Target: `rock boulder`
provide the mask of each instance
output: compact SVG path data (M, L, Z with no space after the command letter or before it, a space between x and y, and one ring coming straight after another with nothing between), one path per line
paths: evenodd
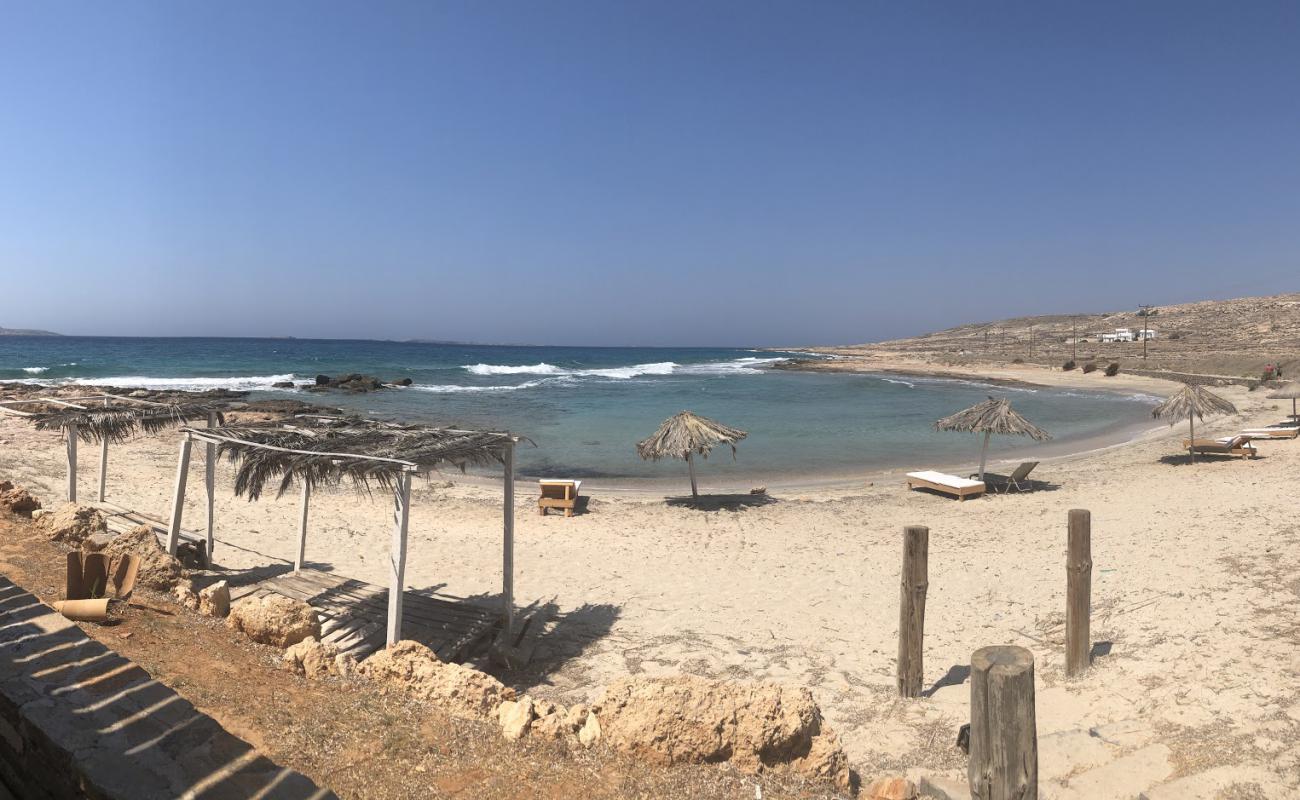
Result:
M365 659L358 668L361 672L384 687L408 692L419 698L436 702L451 714L466 718L489 719L495 716L501 702L515 699L515 692L488 674L462 665L442 662L430 649L416 642L403 640Z
M78 546L84 539L92 534L106 532L107 528L103 515L92 507L79 505L75 503L65 503L51 513L41 517L40 524L47 529L51 540Z
M140 562L137 578L137 585L159 592L170 592L185 578L185 572L178 560L167 553L151 528L142 525L112 538L102 551L113 557L114 562L123 555L138 555Z
M17 516L31 517L33 512L41 508L41 503L25 489L16 487L11 482L5 481L0 481L0 508L6 508Z
M319 621L314 610L305 602L274 594L261 597L244 599L232 607L227 618L228 627L243 633L254 641L283 649L312 637L319 639L321 632Z
M199 603L199 612L204 615L221 618L228 616L231 602L228 581L222 580L206 587L198 593Z
M849 786L848 762L837 737L823 722L820 710L807 689L768 683L742 683L683 676L672 678L627 678L608 686L598 722L604 740L612 746L634 756L657 764L729 762L742 771L755 773L770 769L791 771L802 776L830 781L841 788Z
M337 671L336 662L338 651L334 645L320 642L314 637L309 637L286 649L284 653L284 665L286 669L309 678L324 677Z

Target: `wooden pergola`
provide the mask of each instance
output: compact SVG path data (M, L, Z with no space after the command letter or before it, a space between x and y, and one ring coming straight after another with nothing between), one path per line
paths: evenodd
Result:
M503 615L506 634L514 630L513 576L514 502L514 449L524 439L507 432L489 432L390 424L361 419L306 415L299 418L304 425L183 428L166 547L174 555L179 542L191 451L194 441L205 443L209 465L223 454L236 464L235 493L256 501L270 482L278 480L278 495L297 483L301 494L298 537L294 563L295 574L304 571L310 500L316 483L337 485L346 479L359 488L368 490L373 482L393 492L393 516L387 610L386 643L391 646L401 638L412 477L429 473L442 464L458 465L500 463L503 469ZM206 489L208 509L212 509L214 488L209 469Z
M25 419L40 429L59 429L65 438L67 469L66 498L68 502L78 502L78 441L96 442L100 445L97 497L98 504L106 505L109 442L121 442L140 432L153 432L189 424L190 419L206 417L209 427L215 427L221 418L220 413L211 405L167 403L105 393L94 393L75 397L33 397L0 402L0 412ZM214 517L211 490L207 507L205 559L210 562L214 540ZM206 482L210 488L215 480L216 450L209 447L206 463Z

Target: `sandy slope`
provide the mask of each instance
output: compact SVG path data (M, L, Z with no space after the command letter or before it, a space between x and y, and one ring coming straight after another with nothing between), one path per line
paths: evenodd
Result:
M667 505L653 494L596 494L586 516L539 518L525 501L517 513L517 597L554 603L563 614L522 684L538 695L570 700L592 696L610 679L630 673L692 673L794 682L810 686L864 774L917 767L958 777L965 761L950 744L965 714L969 685L960 682L971 651L987 644L1016 643L1034 650L1039 668L1038 709L1045 797L1121 797L1164 784L1169 797L1198 797L1196 786L1244 785L1242 796L1287 797L1300 790L1300 629L1295 610L1300 593L1300 525L1295 520L1294 485L1300 474L1300 440L1261 443L1263 459L1196 464L1163 463L1183 428L1150 433L1132 444L1046 462L1035 475L1051 484L1046 491L959 503L902 489L898 476L869 485L780 491L767 506L705 512ZM453 486L420 484L412 512L409 584L467 596L500 591L500 491L452 476ZM315 497L307 558L323 567L382 584L386 571L388 499L365 500L345 491ZM941 686L927 699L903 702L893 697L901 528L920 523L931 528L925 681ZM1090 508L1094 522L1094 638L1108 651L1084 679L1066 683L1062 671L1066 511ZM236 568L292 557L297 498L250 504L222 492L218 500L218 560ZM109 499L162 516L168 508L177 439L169 434L114 449ZM53 436L0 419L0 471L52 499L62 491L62 447ZM1210 422L1207 433L1279 421L1278 404L1242 388L1224 389L1244 415ZM186 524L200 525L201 466L195 464ZM1128 377L1125 387L1160 392L1168 385ZM80 491L91 495L94 469L85 469ZM1040 373L1039 382L1062 380L1061 373Z

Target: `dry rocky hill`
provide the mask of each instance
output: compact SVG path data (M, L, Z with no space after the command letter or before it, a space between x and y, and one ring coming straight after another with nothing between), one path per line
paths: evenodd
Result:
M1099 342L1100 335L1122 327L1137 331L1144 327L1138 308L1095 314L1028 316L986 323L965 325L916 337L831 349L841 354L899 354L947 364L1020 360L1057 366L1075 357L1079 364L1120 362L1123 368L1164 369L1222 375L1259 377L1267 364L1281 365L1285 377L1300 376L1300 293L1151 307L1148 321L1157 338L1146 343L1145 365L1142 342Z

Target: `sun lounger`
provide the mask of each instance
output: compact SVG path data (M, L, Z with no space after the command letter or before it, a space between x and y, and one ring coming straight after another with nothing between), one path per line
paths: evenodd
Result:
M1009 476L1005 476L989 473L985 473L984 479L986 484L995 491L1006 493L1013 489L1018 492L1033 488L1033 481L1028 480L1028 475L1035 469L1039 462L1022 462ZM971 475L972 479L977 479L978 475Z
M539 514L545 515L550 508L563 509L565 517L572 517L579 497L579 492L581 484L581 480L539 480L540 494L538 501Z
M1264 428L1243 429L1240 434L1256 439L1294 439L1300 436L1300 425L1293 425L1287 426L1275 426Z
M906 474L908 489L927 488L937 492L952 495L963 501L968 497L982 495L986 490L986 484L981 481L963 478L935 471L921 471Z
M1222 455L1243 458L1255 458L1258 453L1257 449L1250 443L1251 435L1239 435L1217 439L1205 439L1183 440L1183 447L1195 455Z

